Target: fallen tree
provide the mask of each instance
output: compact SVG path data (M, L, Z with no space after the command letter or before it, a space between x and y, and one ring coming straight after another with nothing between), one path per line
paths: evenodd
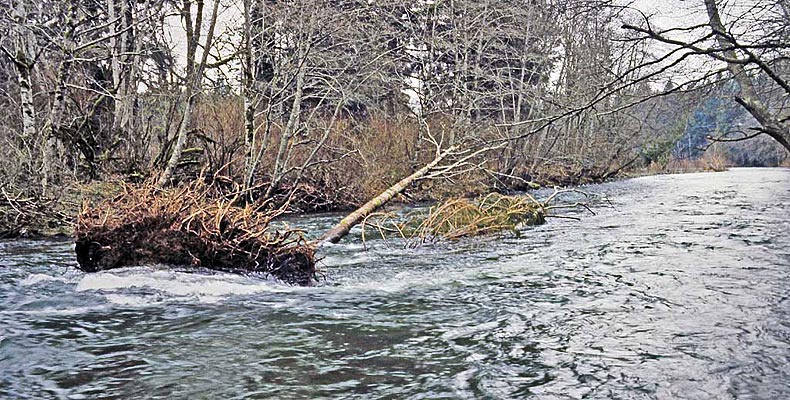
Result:
M412 174L393 185L354 211L344 218L336 225L320 237L319 242L337 243L341 239L348 234L353 227L361 222L369 215L401 193L410 185L414 182L428 175L446 158L456 150L454 146L442 152L438 153L434 160Z
M436 146L436 155L434 159L423 167L390 187L345 217L336 225L321 236L318 240L317 244L330 243L336 243L349 233L352 228L362 222L369 216L402 192L415 182L424 179L448 178L454 175L480 167L470 161L482 154L502 147L502 145L484 147L474 151L467 149L462 149L458 146L452 146L442 151L435 140Z
M189 266L241 273L267 273L291 284L308 285L315 281L315 248L322 242L337 242L366 217L418 180L452 176L457 173L477 167L469 161L494 147L488 147L475 151L452 146L440 152L438 144L436 155L431 162L397 183L349 215L315 242L307 242L299 230L278 231L269 228L272 220L281 215L285 209L265 210L263 206L236 206L245 191L236 189L234 196L211 194L211 188L202 181L170 189L161 189L153 184L138 186L126 185L121 194L92 206L85 206L78 217L75 231L77 259L81 270L88 272L152 263L181 266Z
M458 174L481 167L482 162L475 163L478 156L499 147L482 147L475 151L452 146L440 152L438 144L436 154L432 161L390 187L344 218L316 241L308 242L299 230L273 230L270 223L285 212L284 208L266 209L262 206L237 205L245 191L238 188L230 194L219 193L201 179L191 184L164 190L150 184L139 186L126 185L120 194L91 207L85 206L77 219L75 248L79 265L83 271L91 272L150 263L198 267L240 273L266 273L291 284L310 285L316 280L315 251L318 245L325 243L337 243L355 226L368 220L377 210L416 182L425 179L450 179ZM416 224L411 237L422 240L439 237L450 239L488 233L545 222L548 210L558 207L549 204L563 191L556 192L543 202L528 196L517 197L492 194L475 201L464 199L453 199L431 208L429 213ZM403 225L395 227L405 237Z
M208 186L201 181L169 190L161 190L152 185L137 187L127 185L122 193L93 207L85 206L77 218L75 250L80 269L90 272L144 264L161 264L197 267L239 273L265 273L292 284L309 285L315 281L315 251L298 230L275 230L270 228L271 221L282 213L278 210L266 211L251 205L237 206L238 195L229 198L211 193Z
M548 206L536 200L530 196L507 196L496 193L492 193L476 201L463 198L451 199L431 208L426 217L422 219L413 233L411 238L417 238L422 241L435 238L455 239L468 236L475 236L507 230L514 230L523 225L539 225L544 223Z

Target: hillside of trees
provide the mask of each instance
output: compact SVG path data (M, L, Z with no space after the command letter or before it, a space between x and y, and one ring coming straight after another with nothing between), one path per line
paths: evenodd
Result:
M701 26L660 27L651 24L650 16L617 1L413 0L409 1L265 0L98 0L38 1L6 0L1 2L0 27L0 182L7 196L53 197L74 185L118 179L169 186L204 176L221 177L242 187L247 199L300 210L338 209L358 205L430 162L444 150L453 149L442 166L410 187L414 199L529 188L532 183L565 185L606 179L630 171L660 171L675 160L696 160L714 152L729 165L760 166L786 165L789 159L780 139L787 136L787 42L789 14L786 0L757 1L753 18L736 18L739 10L704 1L709 19ZM682 64L696 72L684 75L677 70Z

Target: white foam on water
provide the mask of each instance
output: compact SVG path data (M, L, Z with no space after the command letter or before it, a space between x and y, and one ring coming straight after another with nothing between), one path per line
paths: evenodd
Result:
M115 294L106 294L105 298L110 302L117 305L138 307L151 306L163 303L160 301L153 301L149 300L145 297L141 296L134 296Z
M521 273L525 268L526 263L522 257L509 260L503 260L496 264L465 265L460 267L451 267L435 269L428 267L422 271L413 269L392 274L386 273L378 275L374 272L361 274L358 280L352 279L345 281L340 285L331 287L335 291L351 293L361 292L399 293L417 288L436 287L445 288L449 285L470 286L480 284L477 279L479 275L493 273L503 276L513 275L515 280L523 280ZM378 267L371 265L366 268L373 272ZM527 255L531 259L536 257L533 255Z
M452 386L453 390L458 397L469 398L469 392L471 389L471 382L474 377L478 372L478 367L473 367L465 370L455 375L452 381Z
M97 306L83 306L63 308L53 307L49 307L33 310L8 310L0 311L0 315L30 315L53 316L64 316L79 315L106 309L107 305L99 305Z
M320 243L320 248L327 248L335 250L336 249L343 249L349 251L357 251L365 249L365 244L360 242L351 242L333 243L324 241Z
M38 284L44 282L55 282L72 283L76 281L77 277L75 276L70 277L60 276L54 276L43 274L33 274L20 281L20 285L25 286L30 286Z
M346 255L325 255L319 262L322 267L327 269L347 265L361 264L367 262L371 262L374 258L363 250L361 250L352 256Z
M328 290L333 292L349 294L362 293L369 293L396 294L419 288L442 287L452 284L457 284L465 285L469 275L474 275L477 271L452 271L448 270L436 271L417 271L413 270L394 273L379 274L375 273L376 266L370 266L371 273L365 272L356 277L346 277L341 280L341 284L336 286L321 286L322 291Z
M248 295L259 293L283 293L292 292L299 289L263 279L247 277L231 274L219 274L205 275L185 272L152 270L145 268L137 268L106 272L102 272L85 275L76 286L76 292L102 292L110 303L129 306L147 306L175 299L181 300L192 299L202 303L216 303L229 296ZM129 294L126 290L135 288L155 290L157 294Z

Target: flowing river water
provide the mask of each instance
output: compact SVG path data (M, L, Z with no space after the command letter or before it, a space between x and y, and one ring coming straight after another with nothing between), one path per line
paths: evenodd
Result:
M366 250L356 237L322 250L325 279L316 287L298 288L256 278L222 274L192 274L147 266L86 275L74 269L73 244L61 241L0 242L0 398L62 399L121 399L362 398L420 399L459 398L783 399L790 398L790 169L735 169L727 172L647 177L586 187L587 191L608 196L594 207L597 215L578 213L582 221L552 219L545 225L502 235L405 249L397 242L368 241ZM318 215L293 221L318 232L336 222L338 215Z

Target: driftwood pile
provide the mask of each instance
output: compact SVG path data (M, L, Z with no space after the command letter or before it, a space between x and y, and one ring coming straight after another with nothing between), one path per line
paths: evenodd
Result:
M140 187L126 186L122 193L91 207L85 205L78 217L75 231L77 260L81 269L88 272L145 264L160 264L197 267L239 273L266 273L291 284L308 285L315 281L315 250L297 230L275 230L270 227L271 222L281 212L260 210L251 205L237 206L238 197L213 196L205 183L197 183L166 190L155 189L152 184Z

